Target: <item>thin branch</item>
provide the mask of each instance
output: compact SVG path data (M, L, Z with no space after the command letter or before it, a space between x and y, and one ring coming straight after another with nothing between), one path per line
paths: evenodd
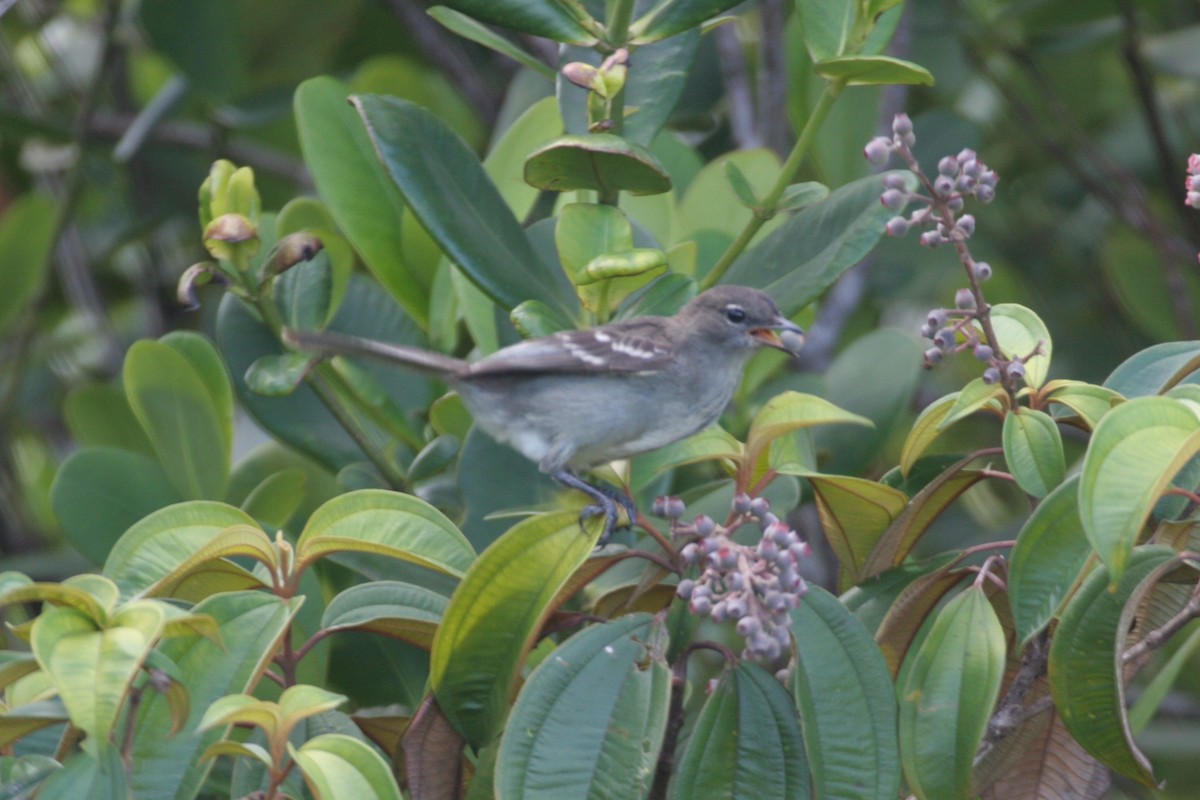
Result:
M1039 678L1046 673L1049 653L1049 637L1044 631L1032 640L1022 659L1021 665L1003 698L989 721L985 736L975 758L975 764L979 765L1002 739L1012 732L1025 720L1047 708L1049 704L1042 705L1038 702L1025 707L1025 699Z
M1198 583L1184 607L1161 626L1147 633L1143 639L1125 651L1122 655L1122 662L1127 664L1145 655L1151 651L1162 647L1169 638L1194 619L1200 618L1200 583Z

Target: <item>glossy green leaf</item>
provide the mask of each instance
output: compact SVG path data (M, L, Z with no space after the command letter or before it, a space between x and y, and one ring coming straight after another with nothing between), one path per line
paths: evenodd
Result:
M107 621L111 603L103 602L94 594L79 586L74 586L66 582L61 583L45 582L22 582L12 581L0 594L0 606L24 603L40 602L59 607L63 607L78 611L98 626L102 625Z
M332 632L354 630L368 631L402 639L425 649L429 649L448 602L446 597L424 587L395 581L373 581L350 587L334 597L326 608L321 624L321 629Z
M46 700L38 700L26 703L20 695L14 694L14 690L22 687L19 681L14 687L10 687L6 694L13 704L11 708L0 714L0 746L8 747L14 742L27 736L54 725L70 722L65 706L57 696ZM42 675L44 686L38 687L45 689L47 694L52 693L48 678Z
M126 530L147 515L161 508L181 501L183 497L167 478L157 460L142 455L108 447L84 448L71 455L58 470L51 488L51 504L69 542L85 556L97 564L103 563L116 542Z
M1043 412L1018 406L1005 416L1002 439L1005 459L1018 485L1027 493L1036 497L1044 497L1062 482L1066 469L1061 435L1053 419Z
M880 539L867 561L863 566L862 577L869 577L900 564L907 556L928 527L964 492L984 477L981 471L964 469L973 458L968 457L944 470L917 493Z
M571 309L557 293L516 219L472 152L442 121L425 109L403 100L375 95L356 95L351 99L365 123L377 153L414 214L446 254L484 292L507 311L526 299L537 299L570 315Z
M50 262L49 257L51 249L54 245L56 205L48 195L28 193L6 207L0 219L0 285L5 289L0 295L0 331L4 331L28 309L31 302L41 288Z
M1183 401L1161 397L1142 397L1125 402L1108 413L1096 428L1084 457L1079 488L1079 511L1088 539L1109 570L1114 585L1120 580L1131 551L1156 504L1174 476L1200 449L1200 419Z
M565 135L531 153L526 161L524 177L527 182L541 189L552 191L593 190L605 193L624 191L634 195L651 195L669 191L672 186L671 178L649 150L612 134Z
M309 478L304 471L294 468L281 470L270 475L257 485L241 504L241 509L260 523L277 529L282 528L303 501Z
M981 587L967 589L944 606L915 656L900 701L899 731L904 774L911 790L922 800L968 800L977 796L971 782L974 759L998 696L1005 669L1005 636L1001 623Z
M427 10L428 14L449 30L461 37L468 39L511 58L525 67L553 80L556 74L554 70L507 39L497 34L470 16L445 6L436 5Z
M963 579L965 571L955 567L953 561L947 561L931 570L924 570L895 593L894 598L877 626L875 637L890 672L894 677L899 678L905 661L911 654L913 644L918 641L922 630L929 616L949 592L955 588Z
M201 373L177 350L167 343L141 340L129 348L124 367L125 391L132 409L151 440L166 475L177 490L189 499L216 499L223 496L229 469L230 450L226 438L222 412L214 402Z
M957 422L984 408L996 408L1001 399L1006 396L1005 390L999 383L989 384L980 377L972 380L964 386L962 390L957 393L954 404L946 412L937 426L937 433L942 432Z
M816 298L844 272L859 261L876 245L883 234L886 221L895 214L879 203L883 176L875 175L840 187L828 197L795 213L759 244L741 255L723 277L722 282L746 285L761 289L771 294L785 314L792 314ZM909 186L915 189L915 179L907 173L898 173L906 176Z
M1120 364L1104 381L1103 386L1127 397L1137 397L1162 393L1200 369L1200 341L1170 342L1154 345L1138 352Z
M1079 381L1063 380L1055 380L1047 383L1042 390L1046 400L1049 404L1062 406L1075 414L1089 430L1094 430L1101 419L1110 409L1124 399L1120 394L1108 388Z
M915 63L888 56L879 56L856 55L835 57L822 60L814 65L815 72L826 79L843 81L848 85L933 85L934 81L933 75L925 68Z
M678 205L672 236L676 241L695 240L701 244L700 251L705 251L704 240L720 234L732 241L753 217L753 212L740 202L726 175L727 164L733 163L746 180L753 193L759 197L765 196L777 178L782 165L777 153L765 148L735 151L721 156L704 165L691 181ZM754 241L759 242L786 221L786 215L777 215L764 223ZM701 255L701 264L707 269L706 259ZM729 243L721 237L716 237L723 245ZM713 254L709 260L715 260L718 254Z
M162 609L151 603L142 603L127 611L125 616L131 618L137 615L153 617L148 624L126 625L116 618L110 627L98 629L94 620L74 609L59 607L44 611L34 623L31 638L33 652L66 706L73 724L87 734L97 753L104 752L130 686L148 652L154 645L164 621Z
M857 9L855 0L828 0L820 3L802 3L797 9L804 42L812 60L816 62L843 55L850 43L850 37L854 27Z
M290 352L277 355L266 355L255 360L245 372L245 385L256 394L268 397L283 397L292 394L304 380L313 366L315 360L311 354L298 352Z
M115 582L124 596L152 594L163 588L165 584L181 577L178 571L179 565L204 547L225 530L235 526L256 527L253 519L242 511L226 504L208 501L192 501L166 507L144 518L128 530L113 547L105 564L103 574ZM260 583L246 573L239 589ZM224 582L218 582L217 587L225 586Z
M814 426L843 423L872 426L872 422L867 418L848 412L817 396L791 391L777 395L767 402L755 417L747 436L745 460L753 465L764 454L775 439L798 430Z
M546 97L531 106L515 120L492 146L483 162L484 169L505 201L518 219L523 219L528 217L540 194L539 190L524 181L525 159L529 153L562 135L565 130L555 97Z
M572 320L566 318L540 301L534 300L527 300L515 307L509 314L509 319L520 335L525 339L545 337L562 330L573 330L575 326Z
M63 412L72 436L81 447L114 447L151 458L155 457L153 447L129 406L120 385L96 384L85 384L76 387L67 394L63 407Z
M1040 347L1040 354L1026 361L1025 383L1034 388L1040 388L1045 381L1050 366L1053 348L1048 330L1039 316L1026 307L1018 304L1004 303L991 306L992 325L1002 350L1011 358L1025 358Z
M535 0L447 0L445 5L480 21L561 42L591 45L597 40L581 22L582 5L576 6L558 2L548 3Z
M522 689L505 728L497 759L496 794L505 800L559 800L565 798L644 798L650 790L667 721L671 689L670 671L664 659L666 633L645 614L635 614L582 630L556 649L532 673Z
M606 313L631 294L646 285L666 269L666 257L661 251L647 248L634 248L633 231L629 221L618 208L606 205L573 203L562 208L555 226L555 243L565 272L575 286L582 305L593 312Z
M423 327L428 327L428 294L421 281L415 280L403 258L400 236L404 197L379 164L374 148L361 119L347 103L349 91L345 85L329 77L317 77L300 84L295 93L294 107L302 149L317 188L339 226L372 272L412 317Z
M810 796L810 775L796 709L786 690L772 675L753 663L741 661L737 666L728 670L704 703L686 746L678 760L669 795L674 800L715 797L737 800L799 800Z
M338 798L369 797L381 800L401 800L401 795L389 765L373 748L349 735L333 733L312 738L297 749L289 743L288 750L303 774L308 786L318 800L334 800Z
M223 434L222 445L228 453L232 448L235 406L230 377L224 363L215 347L208 338L192 331L172 331L161 337L158 341L169 346L181 354L195 370L206 390L214 408Z
M777 211L796 210L820 202L829 196L830 192L829 188L823 184L815 182L801 182L790 185L785 189L776 206Z
M324 327L332 317L335 310L333 303L334 281L332 265L328 254L323 249L310 260L296 264L282 274L277 276L272 283L272 294L278 306L285 326L303 330L318 330Z
M1071 599L1063 613L1051 643L1049 659L1049 681L1056 705L1068 730L1088 752L1120 774L1150 786L1155 785L1149 762L1133 743L1127 727L1121 643L1124 639L1118 627L1126 601L1145 577L1176 555L1168 547L1148 546L1133 550L1121 577L1117 580L1106 567L1093 572Z
M861 569L879 538L908 504L909 498L903 492L886 485L865 479L846 476L834 476L788 470L787 474L797 474L807 479L812 487L825 536L852 584L859 582Z
M1018 642L1024 645L1046 626L1065 598L1088 560L1091 550L1079 513L1079 476L1073 476L1047 495L1022 527L1010 557L1008 582L1010 604L1013 613Z
M515 525L477 558L453 595L434 640L431 656L431 685L444 714L474 747L489 742L501 727L522 662L560 588L592 551L602 527L593 517L587 534L581 531L576 511L564 511L532 517Z
M751 209L761 208L761 202L744 174L734 160L726 160L724 164L725 173L731 187L743 205Z
M194 731L209 705L227 695L249 691L257 682L276 651L279 639L301 604L300 598L284 601L268 592L226 592L197 603L192 612L211 616L219 626L220 644L202 637L183 637L165 641L158 650L178 666L180 674L187 675L190 710L183 731ZM213 763L199 759L204 750L224 733L217 729L200 734L167 736L173 725L170 701L160 693L147 693L139 708L131 759L139 766L132 778L134 796L184 800L197 796Z
M675 467L712 460L737 460L742 456L742 443L719 426L714 425L692 436L635 458L633 464L633 482L635 490L644 487L654 478Z
M49 777L39 790L37 797L49 800L76 800L83 797L92 800L123 800L130 796L129 780L119 750L111 747L95 751L81 751L66 759L62 769L57 771Z
M295 546L298 563L305 564L330 553L345 551L371 553L404 560L451 575L462 576L475 558L474 550L455 525L434 507L414 496L386 490L361 490L339 496L327 502L311 515Z
M652 41L672 36L698 26L702 23L738 5L737 0L669 0L658 4L652 10L633 24L631 31L638 41Z
M958 403L959 391L944 396L925 407L914 422L902 446L899 463L901 474L908 478L913 466L942 431L942 423L950 412Z
M869 631L837 598L817 586L810 586L806 596L791 614L796 647L796 666L791 672L790 685L798 707L813 784L813 796L831 800L891 800L897 796L900 778L900 760L896 733L897 705L890 673Z

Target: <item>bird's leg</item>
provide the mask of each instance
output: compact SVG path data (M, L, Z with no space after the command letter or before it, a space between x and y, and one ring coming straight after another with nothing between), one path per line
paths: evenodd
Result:
M605 518L604 529L597 543L598 547L603 546L607 543L617 525L619 516L617 508L618 504L626 510L631 521L636 518L636 508L630 498L615 490L594 486L586 482L564 469L556 469L550 473L550 476L564 486L578 490L586 494L595 502L581 510L580 523L588 517L603 514Z

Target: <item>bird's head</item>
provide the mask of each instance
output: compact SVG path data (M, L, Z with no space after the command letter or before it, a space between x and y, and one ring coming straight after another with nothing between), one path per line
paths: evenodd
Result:
M749 349L764 345L795 354L804 343L804 331L784 316L769 295L760 290L741 286L723 285L707 290L688 303L678 314L700 335L716 343L725 343Z

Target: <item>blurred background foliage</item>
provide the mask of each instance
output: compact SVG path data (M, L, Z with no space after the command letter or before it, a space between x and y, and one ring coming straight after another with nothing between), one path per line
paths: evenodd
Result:
M91 561L64 542L49 490L58 465L76 449L63 412L68 391L118 377L129 344L185 327L215 336L217 302L187 313L174 297L178 275L203 257L195 191L217 157L253 167L264 208L277 208L314 187L301 159L291 97L301 80L328 73L355 90L397 95L431 108L480 154L526 107L555 90L545 74L453 35L428 16L420 0L204 0L21 0L0 3L0 537L3 566L52 581L91 567ZM974 147L1003 180L997 201L982 212L973 248L996 268L988 300L1026 304L1045 319L1055 344L1053 376L1098 382L1129 355L1155 342L1198 338L1200 215L1182 205L1184 164L1200 139L1200 9L1195 0L911 0L888 52L926 66L937 80L933 87L855 88L820 131L808 177L836 187L870 173L861 148L898 110L908 111L921 133L917 153L926 165L963 147ZM892 435L881 441L824 440L834 457L829 471L877 477L894 464L903 432L922 405L975 377L976 367L963 358L929 374L893 356L910 351L872 332L895 328L913 339L930 306L946 304L963 280L952 252L919 250L912 241L886 240L809 311L810 344L787 385L816 390L844 408L870 416L893 415ZM738 20L706 34L669 127L708 159L735 149L764 148L785 154L820 85L799 38L790 1L765 0L740 6ZM1200 679L1183 677L1178 707L1149 729L1145 748L1159 759L1195 760ZM963 503L974 524L995 530L1017 525L1008 501L980 492ZM711 200L729 195L697 192L685 217L718 227L730 211ZM238 417L234 461L268 441L247 417ZM550 65L558 50L547 41L523 38L516 44ZM545 196L526 223L550 212L554 200Z

